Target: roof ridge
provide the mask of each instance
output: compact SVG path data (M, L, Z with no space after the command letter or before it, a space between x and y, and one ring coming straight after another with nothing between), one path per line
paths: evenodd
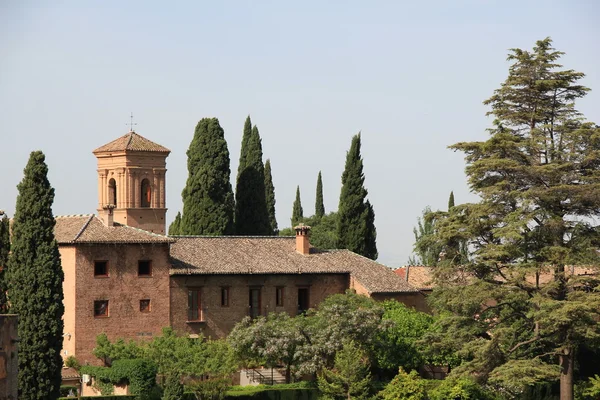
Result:
M206 239L215 238L231 238L235 239L246 238L250 239L255 238L286 239L294 238L296 236L270 236L262 235L258 236L246 235L247 236L239 235L166 235L175 239L184 238L208 238Z
M54 218L69 218L86 217L93 216L96 214L90 213L88 214L75 214L59 215L55 215Z
M171 238L167 235L164 235L152 232L139 228L134 227L124 224L116 223L119 224L115 226L117 226L134 230L151 236L159 237L168 239Z
M126 148L130 146L133 139L133 134L135 134L135 133L133 130L128 133L129 137L128 142L126 146Z
M87 221L85 222L80 230L75 236L72 240L74 242L79 238L85 229L86 229L90 222L95 216L94 214L91 214Z

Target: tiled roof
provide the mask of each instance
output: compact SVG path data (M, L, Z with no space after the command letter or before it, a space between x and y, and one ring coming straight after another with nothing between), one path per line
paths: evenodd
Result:
M125 151L159 152L170 153L170 150L158 144L151 141L132 131L123 136L94 150L93 153Z
M149 232L139 229L115 223L113 227L107 227L99 218L92 214L88 215L79 215L57 216L56 223L54 231L56 239L59 244L88 243L169 243L173 241L169 237Z
M421 266L404 266L393 271L406 281L406 275L408 270L408 283L421 290L432 290L435 286L433 279L433 267ZM589 276L593 276L600 277L600 269L589 266L564 266L565 276L576 276L580 277ZM554 270L549 267L541 269L539 276L537 279L534 273L530 274L525 277L525 281L531 285L535 285L537 280L540 285L544 285L551 282L554 277ZM495 278L500 281L505 281L505 278L499 276ZM466 282L474 278L469 273Z
M62 379L71 379L80 378L80 375L78 371L73 368L69 368L71 367L67 368L63 368L61 369L61 373Z
M395 274L386 266L347 250L319 250L312 247L310 255L303 255L296 252L295 237L245 237L222 236L218 237L175 237L176 242L171 245L172 275L189 274L257 274L346 273L351 275L371 293L415 292L416 290Z

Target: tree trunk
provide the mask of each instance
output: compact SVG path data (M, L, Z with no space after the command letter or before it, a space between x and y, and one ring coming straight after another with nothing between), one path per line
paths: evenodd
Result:
M559 359L561 372L560 377L560 400L573 400L573 364L574 360L572 348L568 347L559 355Z
M288 385L291 381L291 364L288 364L286 367L286 376L285 374L286 383L288 383Z

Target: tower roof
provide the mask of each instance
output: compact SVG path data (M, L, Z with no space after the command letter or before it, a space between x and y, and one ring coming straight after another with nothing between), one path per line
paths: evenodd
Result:
M170 150L162 146L147 139L133 131L130 132L98 148L93 151L94 154L99 153L108 152L131 151L154 152L166 153L170 153Z

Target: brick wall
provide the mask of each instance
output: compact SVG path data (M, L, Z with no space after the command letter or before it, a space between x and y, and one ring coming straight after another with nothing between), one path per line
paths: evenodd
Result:
M76 342L75 355L80 363L101 364L91 353L96 343L96 336L104 331L111 341L119 338L139 340L146 340L160 334L162 328L168 326L170 321L169 300L169 265L167 244L108 244L104 245L78 245L76 252L76 304L66 304L65 318L70 318L69 314L75 312L75 332ZM94 317L94 300L109 300L108 317ZM152 260L152 277L138 277L138 260ZM108 277L94 277L94 264L96 260L108 260ZM141 299L150 299L150 312L145 313L140 311L140 303Z
M172 276L171 281L171 326L180 333L201 334L213 338L221 338L226 336L234 326L238 322L249 313L249 294L250 288L256 288L260 290L261 303L260 308L261 314L284 311L293 316L297 315L298 299L298 289L303 288L308 288L309 298L309 307L314 308L328 296L337 293L344 293L349 284L348 274L301 274L295 275L271 274L269 275L204 275ZM203 322L188 322L188 288L200 288L202 300ZM229 306L225 307L221 305L221 290L224 286L229 288ZM276 307L276 287L283 287L283 307Z
M60 246L59 249L64 276L63 287L64 296L63 303L65 307L64 319L63 349L61 354L64 359L75 354L76 333L75 324L75 316L76 292L77 288L76 283L76 246Z

